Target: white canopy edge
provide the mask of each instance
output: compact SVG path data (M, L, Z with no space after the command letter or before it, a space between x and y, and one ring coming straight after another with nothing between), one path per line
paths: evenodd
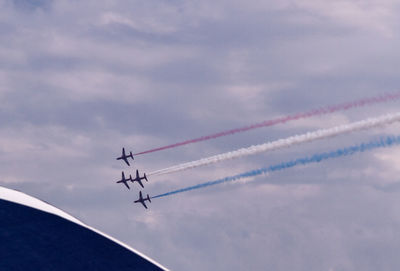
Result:
M33 197L19 191L14 190L6 188L0 186L0 199L20 204L26 206L34 208L48 213L56 215L84 227L101 235L122 246L140 256L162 269L168 271L168 269L164 267L160 264L129 246L102 232L85 224L69 214L53 206L46 202Z

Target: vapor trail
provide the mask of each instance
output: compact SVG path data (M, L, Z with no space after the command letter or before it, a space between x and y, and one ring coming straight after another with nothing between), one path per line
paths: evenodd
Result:
M294 167L298 165L307 165L307 164L320 162L328 159L341 157L355 154L356 153L372 150L378 148L387 147L395 145L400 144L400 136L390 136L385 138L381 138L380 140L372 141L349 147L340 149L334 151L316 154L312 156L289 161L267 167L262 168L250 171L240 174L220 179L213 181L202 183L197 185L191 186L155 196L151 198L158 198L193 190L215 185L227 182L235 181L241 179L269 173Z
M371 118L349 124L338 126L331 128L318 130L313 132L309 132L301 135L297 135L258 145L254 145L250 147L209 157L194 161L181 164L171 167L151 172L147 175L158 175L167 174L214 163L221 162L225 160L237 158L278 149L288 147L299 144L335 136L360 130L373 128L374 127L395 122L400 121L400 112L393 114L389 114L375 118Z
M193 139L188 140L165 146L152 149L134 154L135 155L140 155L154 152L177 147L185 145L208 140L237 133L243 132L259 128L271 126L288 122L294 120L304 119L315 116L333 113L339 111L343 111L358 107L360 107L386 102L392 101L400 99L400 92L395 92L367 98L350 102L324 107L316 109L306 112L299 113L261 122L247 126L239 128L229 130Z

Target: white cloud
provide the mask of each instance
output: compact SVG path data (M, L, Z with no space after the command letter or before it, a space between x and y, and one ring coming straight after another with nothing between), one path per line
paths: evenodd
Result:
M374 156L377 161L382 165L378 175L379 176L378 183L384 182L387 183L391 183L398 182L399 180L398 176L400 175L400 149L399 147L395 147L388 150L382 150L378 152L376 152Z
M120 24L125 25L134 29L141 32L148 33L166 34L175 32L177 31L176 27L157 21L155 17L150 18L146 17L138 18L138 20L136 16L132 16L131 18L125 17L123 15L111 12L107 12L101 16L100 21L102 25L113 24ZM163 18L162 16L157 18Z
M354 27L362 29L365 31L370 31L372 30L378 32L387 37L392 37L396 30L394 23L394 19L396 14L397 1L389 0L384 1L376 0L363 1L341 0L328 1L318 0L313 0L299 1L293 0L292 3L296 6L303 9L314 12L316 16L320 16L323 18L327 18L336 24Z
M339 1L305 0L259 1L79 1L59 0L31 10L19 10L8 1L0 0L0 34L5 38L0 47L0 118L2 125L0 132L0 182L61 205L69 210L146 252L174 270L378 270L398 270L398 257L390 257L390 252L398 250L398 198L396 188L389 194L374 187L393 185L398 178L399 150L393 148L274 173L270 175L154 200L148 212L132 204L138 190L125 191L115 183L123 170L144 172L257 143L298 133L300 129L316 130L396 111L397 104L375 106L293 122L271 129L252 132L136 157L132 168L125 167L115 160L122 146L138 151L217 131L318 107L320 103L335 104L398 88L398 64L397 4L395 0ZM145 188L150 195L231 175L315 153L383 134L398 133L398 125L386 127L248 159L240 159L163 178L150 178ZM376 265L367 265L370 258Z

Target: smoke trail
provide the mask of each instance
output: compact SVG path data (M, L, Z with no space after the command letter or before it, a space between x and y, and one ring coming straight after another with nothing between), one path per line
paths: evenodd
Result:
M265 127L281 124L294 120L302 119L320 115L328 114L333 113L339 111L343 111L358 107L360 107L386 102L392 101L400 99L400 92L395 92L395 93L366 98L359 100L316 109L306 112L299 113L265 121L251 125L243 127L225 131L193 139L192 139L161 147L152 149L134 154L135 155L140 155L154 152L177 147L185 145L199 142L217 138L224 136L230 135L255 129Z
M316 163L333 158L336 158L355 154L360 152L369 151L377 148L388 147L395 145L400 144L400 136L391 136L384 138L379 139L381 140L372 141L349 147L340 149L334 151L316 154L311 156L290 161L250 171L240 174L220 179L213 181L207 182L162 194L152 197L153 198L158 198L193 190L215 185L227 182L235 181L241 179L269 173L294 167L298 165L306 165L312 163Z
M283 139L265 143L260 145L254 145L250 147L209 157L194 161L181 164L149 173L148 175L159 175L182 171L188 169L232 159L264 152L275 150L282 148L326 138L331 137L364 129L367 129L382 125L400 121L400 112L394 114L390 114L375 118L372 118L349 124L338 126L331 128L318 130L313 132L309 132L301 135L297 135Z

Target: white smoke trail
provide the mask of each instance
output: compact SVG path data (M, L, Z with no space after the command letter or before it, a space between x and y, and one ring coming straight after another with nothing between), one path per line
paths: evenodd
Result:
M232 159L264 152L275 150L299 144L335 136L360 130L369 129L375 127L400 121L400 112L392 114L389 114L374 118L371 118L357 122L352 123L306 133L301 135L297 135L258 145L254 145L247 148L243 148L238 150L217 155L186 163L181 164L171 167L151 172L147 175L160 175L167 174L214 163L221 162L225 160Z

